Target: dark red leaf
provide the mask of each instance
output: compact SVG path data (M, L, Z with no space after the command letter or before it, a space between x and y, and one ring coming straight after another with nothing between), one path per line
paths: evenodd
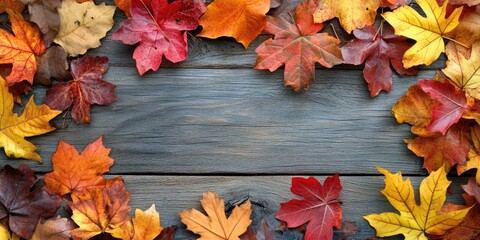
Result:
M471 177L466 185L462 185L462 187L467 194L473 197L477 200L477 204L480 204L480 187L476 182L475 178L473 176L472 179Z
M162 230L162 232L153 240L173 240L178 226L174 225L173 226L167 227Z

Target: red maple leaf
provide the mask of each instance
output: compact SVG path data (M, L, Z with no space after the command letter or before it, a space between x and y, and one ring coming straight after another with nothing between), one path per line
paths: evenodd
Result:
M268 39L256 49L258 56L254 69L267 69L273 72L285 63L284 80L284 86L290 86L296 91L308 88L309 84L315 80L315 62L329 68L335 65L343 62L340 50L338 46L340 40L330 36L326 33L316 33L322 28L322 24L317 24L313 22L313 13L317 6L313 0L309 0L301 4L296 8L295 19L296 24L293 24L281 17L273 17L267 16L267 24L264 31L267 33L274 34L274 39Z
M338 174L331 177L327 177L322 188L321 183L313 177L305 178L296 177L292 179L292 183L291 192L304 198L303 200L293 199L285 203L281 203L280 210L275 214L276 218L286 222L289 228L293 228L298 227L308 222L305 234L305 240L310 240L331 239L333 235L333 226L339 229L341 228L342 210L340 206L341 201L338 198L342 188Z
M415 68L405 69L402 62L403 55L413 44L407 43L406 38L395 35L393 28L390 28L382 34L376 30L373 26L368 25L361 29L355 29L352 33L357 37L345 45L341 50L345 63L359 65L365 62L365 67L363 71L364 76L367 83L372 97L377 95L382 90L389 92L392 86L392 72L390 63L399 74L406 75L415 75L419 71Z
M53 109L60 110L65 110L73 104L72 113L73 120L78 123L90 123L90 104L106 105L116 100L116 97L114 93L115 85L101 79L101 78L108 68L109 64L107 57L91 57L86 55L81 58L72 61L71 66L73 80L68 82L60 82L52 86L47 92L44 101L47 105Z
M171 3L166 0L132 0L132 5L130 11L132 17L122 22L118 30L112 35L112 39L117 40L121 40L123 43L131 45L140 43L134 51L133 57L136 61L136 65L140 75L151 69L155 71L160 67L163 55L170 61L176 63L186 59L188 50L186 31L198 28L198 19L206 10L204 3L200 0L177 0Z
M30 239L35 230L38 221L43 218L47 218L53 215L60 206L61 198L57 196L53 196L47 193L44 189L39 187L35 188L34 187L38 181L37 178L29 166L25 164L22 164L16 169L7 164L0 172L0 221L6 219L10 230L23 238Z
M431 121L427 127L427 131L434 132L439 132L444 135L451 125L458 122L465 110L469 108L468 105L464 90L457 90L449 81L441 82L433 80L419 80L418 84L424 92L429 93L432 99L438 100L439 104L434 106L432 110L432 117Z

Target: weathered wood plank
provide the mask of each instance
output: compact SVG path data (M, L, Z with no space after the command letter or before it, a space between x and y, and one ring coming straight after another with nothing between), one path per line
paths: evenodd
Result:
M255 231L261 219L266 219L270 226L275 229L278 225L278 221L274 218L275 212L279 209L280 203L296 197L290 192L291 176L239 177L203 177L181 176L124 176L127 190L131 191L132 198L131 203L132 208L146 209L153 203L160 213L162 226L178 225L179 229L175 239L194 239L193 235L186 232L185 226L181 224L177 215L181 210L195 208L202 210L199 201L202 196L202 192L215 191L224 199L226 204L235 205L247 199L252 200L253 212L252 217L254 221L252 226ZM343 202L343 220L355 222L362 231L350 239L364 239L375 235L374 229L369 226L367 221L363 220L362 216L387 211L395 212L396 211L379 191L384 188L383 176L371 177L364 177L340 176L343 188L340 198ZM460 185L467 182L467 178L455 178L452 184L453 195L448 195L447 201L463 203L460 196L461 190ZM418 177L411 177L415 189L417 190L422 178ZM316 177L323 182L325 177ZM394 173L398 169L388 169ZM287 239L294 239L291 234Z
M34 165L34 171L45 172L51 170L50 158L60 138L81 148L101 135L105 135L105 145L112 148L112 156L117 160L112 172L116 174L132 173L167 174L173 173L192 174L230 173L239 174L328 174L337 171L344 174L376 174L374 164L401 170L409 174L425 174L421 167L422 161L409 152L402 139L410 137L409 126L397 124L391 113L391 105L416 81L417 77L394 77L394 88L390 94L381 94L376 98L370 98L367 88L360 71L317 70L317 82L312 85L310 90L296 95L282 86L282 70L274 73L244 69L165 69L139 78L134 68L112 67L104 78L117 85L118 101L109 106L93 106L92 111L92 125L80 126L70 122L68 127L44 136L29 138L40 147L39 152L45 161L44 165ZM435 71L423 71L419 78L426 78L434 75ZM11 163L2 152L0 156L0 165ZM43 99L44 92L37 88L37 99ZM61 118L56 123L61 124Z

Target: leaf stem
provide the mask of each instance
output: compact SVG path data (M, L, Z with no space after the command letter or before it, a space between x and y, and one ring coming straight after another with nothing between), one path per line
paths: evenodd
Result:
M336 38L340 40L340 39L336 31L335 27L331 22L330 25L332 28L334 34Z
M458 41L452 38L445 36L443 36L444 38L450 41L454 41L453 42L458 44L468 49L469 47L465 44Z

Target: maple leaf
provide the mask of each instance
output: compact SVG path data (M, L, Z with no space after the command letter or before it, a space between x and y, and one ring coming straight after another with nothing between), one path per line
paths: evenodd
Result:
M477 183L480 184L480 153L479 155L480 149L480 125L475 125L471 130L471 138L474 146L469 150L468 155L468 160L462 164L458 164L457 167L457 171L458 175L460 175L469 170L472 169L476 168L477 169L476 178Z
M198 28L198 18L205 12L206 8L201 0L177 0L171 3L166 0L132 0L131 13L132 17L122 22L118 30L112 35L112 39L121 41L126 44L132 45L140 43L134 50L133 57L136 61L137 70L141 76L150 69L156 71L160 66L163 56L170 61L175 63L185 60L188 52L187 35L186 31Z
M72 112L72 116L75 122L85 124L91 122L90 109L90 105L94 104L103 105L108 105L117 99L114 92L116 86L108 82L101 79L102 75L107 71L109 64L107 57L91 57L86 55L71 62L71 69L73 77L73 81L57 83L52 86L47 92L44 101L47 105L54 109L61 110L65 110L73 104Z
M61 46L50 46L44 54L38 57L38 70L35 75L34 82L35 83L46 85L51 85L51 78L54 78L59 81L67 80L72 78L70 73L68 70L68 63L67 59L68 55Z
M8 92L5 81L1 76L0 78L0 107L2 112L0 115L0 147L3 147L6 154L8 157L22 158L34 160L41 162L41 158L35 151L37 147L23 138L41 135L52 131L56 129L50 125L49 121L62 112L54 110L45 105L37 106L31 97L24 109L23 113L20 117L15 113L12 112L14 105L12 94Z
M424 157L424 162L423 167L426 168L429 173L438 169L447 162L449 166L453 166L458 163L463 164L466 160L469 149L470 148L466 134L468 127L460 123L458 124L452 125L444 135L438 133L430 136L421 136L414 139L409 139L405 140L409 149L420 157Z
M5 78L8 83L20 82L26 79L29 83L33 83L33 78L37 68L36 56L42 54L45 50L45 45L38 28L25 21L20 13L16 13L9 9L7 9L9 19L12 24L12 30L14 35L0 28L0 64L12 64L11 74Z
M266 23L266 14L270 8L270 0L216 0L208 6L207 10L203 16L198 20L203 29L197 36L209 38L216 38L224 36L233 37L246 48L260 34L264 28Z
M392 111L398 123L408 123L412 125L412 132L418 135L424 136L428 136L431 134L425 130L428 125L431 121L431 113L434 106L438 102L431 98L429 94L424 92L419 85L413 85L408 89L407 93L398 100L392 107Z
M111 186L99 187L93 187L87 188L80 194L76 194L72 195L72 202L68 202L68 206L72 209L73 213L72 218L79 227L71 231L71 235L83 239L88 239L96 235L103 233L111 233L116 231L126 222L130 221L128 213L131 209L128 204L130 197L130 193L127 192L122 181L114 181Z
M441 239L448 240L469 240L480 239L480 206L477 202L475 205L475 199L472 197L464 194L463 196L465 200L468 205L474 205L469 211L467 215L461 223L448 231Z
M410 4L411 0L381 0L380 5L380 7L387 7L391 9L394 9L400 7L400 6Z
M155 238L154 240L173 240L177 229L177 226L174 225L174 226L164 228L160 234L160 235Z
M405 182L400 171L394 174L383 168L377 167L378 171L385 175L385 187L381 192L395 208L400 214L389 212L378 214L372 214L364 217L376 231L378 237L386 237L400 234L404 235L406 240L411 239L421 239L428 240L426 234L441 235L445 234L447 230L459 224L467 214L470 208L466 208L461 210L449 211L439 214L446 199L446 191L451 182L447 180L444 167L440 167L439 170L433 172L420 183L420 205L417 205L414 195L414 191L409 178Z
M103 3L99 5L95 5L94 1L90 1L83 3L78 3L74 0L63 0L61 6L58 10L60 17L60 28L54 42L62 46L70 56L74 57L80 54L84 54L88 49L97 47L101 45L99 39L103 38L109 30L113 27L114 23L113 17L116 6L108 6Z
M426 130L432 132L439 132L444 135L450 126L458 122L465 110L469 108L467 103L467 99L463 90L459 90L447 81L443 82L432 80L419 80L418 84L424 92L428 92L432 99L438 100L439 104L435 105L432 110L432 118Z
M480 186L478 182L477 183L475 178L470 178L467 184L466 185L462 185L462 187L466 193L470 196L474 197L476 199L477 203L480 203ZM479 223L480 225L480 222Z
M24 5L22 1L20 0L3 0L1 1L0 2L0 14L4 13L7 9L11 9L13 12L20 13L23 11L24 7Z
M446 49L446 53L448 57L448 61L446 63L447 67L441 70L455 86L466 91L469 95L475 98L480 99L480 41L478 41L473 44L469 58L457 50L458 45L454 44L448 44Z
M202 236L197 240L239 240L239 236L243 234L251 223L250 216L252 211L250 201L248 200L243 204L235 207L229 217L226 217L225 212L224 201L218 197L217 193L209 192L207 193L203 193L203 199L201 200L201 204L208 216L195 209L190 210L184 210L179 213L180 219L187 227L187 229Z
M404 69L402 62L402 57L405 52L412 45L404 40L407 39L395 35L391 27L381 35L373 26L368 25L361 29L356 29L352 32L357 38L349 42L341 48L342 53L345 63L359 65L365 62L365 67L363 71L364 76L368 84L370 92L372 97L377 95L382 90L389 92L392 86L392 72L390 63L399 74L415 75L419 71L416 69Z
M47 173L44 177L45 184L47 189L50 193L62 196L74 192L80 192L89 187L96 186L105 185L105 180L102 176L102 174L106 173L113 164L114 160L109 157L110 149L103 146L102 137L98 139L87 145L80 155L73 145L71 145L60 140L56 151L52 156L53 172Z
M343 62L340 49L338 48L339 40L330 36L326 33L316 33L322 28L322 24L315 24L311 15L315 6L313 0L308 0L297 7L295 17L296 24L292 24L285 19L280 17L273 17L267 16L267 24L265 28L265 32L275 35L274 39L269 39L262 43L256 50L258 57L255 65L255 69L267 69L273 72L285 63L284 78L284 86L291 86L296 92L309 87L309 84L315 80L315 62L319 63L323 66L330 68Z
M459 23L459 18L462 11L463 7L456 8L447 19L445 18L448 1L440 7L435 0L417 0L416 2L424 12L427 17L423 17L410 6L403 6L391 12L387 12L382 14L386 21L392 25L395 29L395 34L407 37L416 40L415 45L406 51L403 57L403 63L406 68L422 64L429 65L435 61L444 50L444 40L445 34L453 30Z
M319 239L331 239L333 235L333 231L332 227L341 228L342 210L340 206L341 201L338 199L341 189L340 180L338 174L331 177L327 177L323 186L314 177L305 178L296 177L292 178L292 183L291 192L304 198L303 200L293 199L285 203L281 203L280 210L276 213L275 217L280 220L286 222L288 228L294 228L302 225L308 223L305 234L304 240Z
M472 6L480 4L480 0L450 0L450 4L455 5L460 5L464 4L470 6Z
M367 25L372 25L374 22L377 12L376 12L379 6L379 0L350 1L351 0L317 0L317 9L314 13L314 21L317 23L321 23L338 16L341 25L349 34L356 28L362 28Z
M39 26L40 30L43 34L43 36L46 47L49 47L52 43L58 32L60 28L60 17L57 10L61 5L61 0L29 0L25 1L28 5L28 11L30 15L30 21L35 23Z
M127 17L131 17L130 10L132 4L132 0L114 0L116 6L122 10L125 14Z
M39 222L31 239L32 240L46 240L44 239L53 240L68 240L71 238L70 231L76 227L73 221L69 219L65 218L60 218L62 217L58 216L54 219L50 219L43 223Z
M454 39L459 43L461 43L470 49L473 43L480 40L480 33L478 30L480 27L480 5L477 6L469 7L463 6L463 10L461 16L460 14L459 22L458 26L452 31L446 34L447 38ZM452 5L452 0L450 2Z
M34 231L38 221L42 218L48 218L60 207L61 199L57 196L50 195L41 187L34 188L37 182L37 178L29 166L25 164L22 164L16 169L7 164L0 172L0 219L8 219L9 228L15 233L23 238L30 239Z
M135 210L135 217L130 221L125 223L121 228L117 228L117 231L112 232L112 236L118 238L125 240L153 240L162 233L163 228L160 224L160 215L156 210L154 203L150 208L145 211L138 209Z

